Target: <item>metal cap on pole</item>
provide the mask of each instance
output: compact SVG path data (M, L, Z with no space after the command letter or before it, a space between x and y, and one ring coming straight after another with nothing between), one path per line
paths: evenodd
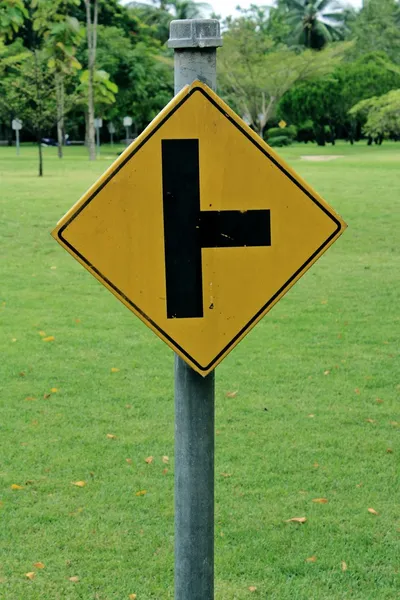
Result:
M179 92L184 86L191 83L196 79L201 80L215 91L216 87L216 48L222 46L222 40L219 21L215 19L190 19L186 20L173 20L170 25L170 37L167 45L175 50L175 93Z
M214 421L215 387L214 372L203 378L176 354L175 359L175 600L213 600L214 596ZM198 79L216 91L216 48L222 45L219 22L214 19L172 20L170 27L169 47L174 48L175 93Z

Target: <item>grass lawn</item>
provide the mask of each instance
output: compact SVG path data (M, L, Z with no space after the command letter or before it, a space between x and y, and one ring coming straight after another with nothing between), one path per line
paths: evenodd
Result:
M290 164L341 214L349 226L344 235L228 357L217 370L216 503L216 600L259 598L271 600L396 600L400 587L400 502L399 317L400 145L387 143L378 148L340 143L334 147L296 146L280 151ZM113 160L118 149L103 148L100 160L90 164L83 148L67 148L63 161L57 160L55 148L44 149L44 178L37 178L36 149L23 145L19 159L13 149L0 147L1 330L0 515L0 597L6 600L123 600L136 593L137 600L173 599L173 353L48 235L58 220ZM341 155L333 162L311 162L300 158L310 154ZM285 521L293 517L307 517L303 525Z

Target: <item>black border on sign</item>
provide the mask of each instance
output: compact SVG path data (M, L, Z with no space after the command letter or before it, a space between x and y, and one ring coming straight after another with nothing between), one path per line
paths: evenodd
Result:
M168 114L117 167L95 191L58 231L57 235L61 241L109 286L128 304L167 339L185 356L202 371L208 371L235 343L258 318L323 249L338 233L342 227L340 222L272 156L245 130L201 87L193 87L189 92ZM64 231L70 224L86 207L120 170L162 126L176 111L179 107L189 99L196 92L201 92L217 109L224 116L278 168L313 202L337 225L336 229L327 239L293 275L287 281L249 321L211 362L206 366L201 365L165 332L106 277L69 243L62 235Z

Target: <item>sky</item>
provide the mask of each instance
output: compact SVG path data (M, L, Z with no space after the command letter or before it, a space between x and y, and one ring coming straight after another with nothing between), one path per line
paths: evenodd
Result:
M246 8L250 6L250 4L263 5L271 5L272 2L265 0L208 0L208 3L212 6L215 13L219 15L223 18L229 15L235 15L237 14L235 9L238 4L243 8ZM360 8L362 4L362 0L346 0L346 3L356 8Z

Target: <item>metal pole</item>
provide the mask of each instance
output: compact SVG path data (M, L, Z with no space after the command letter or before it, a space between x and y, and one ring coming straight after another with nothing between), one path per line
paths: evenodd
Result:
M100 139L99 132L99 128L97 125L96 130L96 138L97 152L97 156L100 156Z
M175 360L175 600L213 600L214 596L214 409L215 387L214 372L203 378L176 355ZM200 20L177 20L171 22L168 46L175 49L175 93L198 78L216 90L216 48L222 45L219 22L212 19Z
M19 131L20 130L16 129L16 153L18 157L20 153L20 144L19 135Z

